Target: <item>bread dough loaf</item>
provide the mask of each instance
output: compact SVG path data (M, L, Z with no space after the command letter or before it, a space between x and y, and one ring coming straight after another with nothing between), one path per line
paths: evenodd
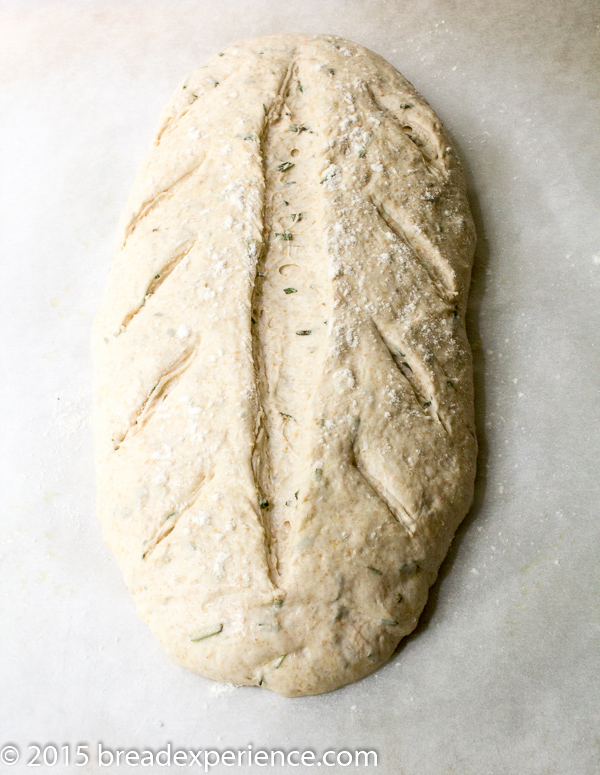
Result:
M386 662L402 637L413 630L454 532L471 504L476 455L471 362L464 321L475 235L456 154L432 109L390 64L359 45L329 35L277 35L244 42L222 51L180 86L163 113L158 133L128 201L105 298L94 325L95 419L99 519L139 611L165 650L178 664L216 680L262 686L287 696L323 693L361 678Z

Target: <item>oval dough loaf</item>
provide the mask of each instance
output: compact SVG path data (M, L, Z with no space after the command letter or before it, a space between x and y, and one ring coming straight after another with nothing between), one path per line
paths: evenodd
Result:
M471 504L476 452L472 401L472 368L464 321L475 235L457 158L437 117L409 83L379 56L351 42L330 36L277 35L231 46L195 72L172 97L126 208L108 286L93 332L98 508L105 539L117 559L139 611L167 653L180 665L216 680L259 685L288 696L323 693L367 675L388 660L401 638L414 629L453 534Z

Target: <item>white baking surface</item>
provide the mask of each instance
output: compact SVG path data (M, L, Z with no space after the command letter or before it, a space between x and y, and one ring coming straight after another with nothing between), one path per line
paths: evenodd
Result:
M373 749L379 753L377 772L393 775L596 775L600 770L599 336L600 330L599 138L600 8L595 0L274 1L22 2L0 2L0 311L2 315L0 587L0 747L9 742L21 748L21 762L0 772L35 772L25 765L30 742L146 749L159 747L228 748ZM182 78L221 47L244 38L284 31L336 33L367 45L390 61L426 96L449 129L464 159L479 237L470 308L470 335L475 357L480 464L475 506L459 533L418 629L388 666L374 676L327 696L290 700L253 687L220 692L218 685L180 669L165 657L136 613L95 521L90 421L89 327L107 276L120 210L148 145L161 107ZM311 772L312 767L218 767L213 772ZM326 771L364 772L376 769L335 766ZM111 771L92 763L79 772ZM36 771L77 772L63 765Z

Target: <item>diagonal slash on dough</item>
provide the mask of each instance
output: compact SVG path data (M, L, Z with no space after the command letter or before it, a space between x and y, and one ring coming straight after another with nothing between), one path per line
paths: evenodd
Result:
M361 457L356 442L352 445L352 464L367 485L375 494L380 499L394 519L412 536L414 535L416 526L416 520L404 505L391 495L367 467Z
M123 333L132 320L146 304L149 298L153 296L172 273L178 267L194 246L196 241L192 240L185 243L183 247L165 264L157 275L152 280L147 288L142 301L136 309L126 315L123 320L120 327L120 333Z
M175 386L181 376L189 367L192 363L198 346L194 345L185 350L183 354L161 377L152 389L149 395L139 409L135 420L126 430L119 439L114 439L115 450L119 450L122 445L142 429L155 411L159 400L164 401Z
M197 171L202 165L206 158L205 154L197 164L164 189L142 204L138 212L130 221L125 230L123 246L142 220L167 196L172 195L173 191Z
M206 478L202 477L196 486L185 506L181 509L174 511L166 517L163 522L155 531L152 537L143 543L144 550L142 556L144 560L150 555L165 538L170 535L185 512L192 508L198 500L203 489L207 482Z
M439 257L437 249L425 238L414 233L409 237L409 229L404 228L384 209L383 205L371 196L369 200L383 223L401 242L409 247L416 260L423 268L441 300L448 304L457 295L444 278L444 274L448 272L444 259Z
M426 397L416 379L414 370L406 358L407 357L396 344L392 343L379 327L373 318L371 321L376 335L386 348L393 362L408 384L412 391L417 402L424 413L432 415L448 436L450 432L446 423L440 415L438 410L439 398L433 390L433 386L431 386L431 396ZM405 345L402 346L406 349Z

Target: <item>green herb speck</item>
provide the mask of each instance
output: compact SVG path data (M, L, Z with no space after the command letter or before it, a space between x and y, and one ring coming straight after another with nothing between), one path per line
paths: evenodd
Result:
M364 158L366 154L366 150L364 149L360 149L358 153L358 157L360 158Z
M381 576L382 575L383 575L381 571L374 567L370 565L366 567L376 574Z
M312 334L312 330L298 330L294 333L299 336L306 336Z
M275 233L276 236L280 236L284 241L290 241L294 238L293 237L292 233L285 231L287 232L279 233Z
M316 469L315 470L314 475L316 480L319 481L322 479L323 472L322 469L318 468Z
M290 287L289 288L285 288L284 291L285 294L290 294L298 292L296 291L298 290Z
M281 172L286 172L295 166L295 164L291 162L287 161L285 162L280 163L282 164L277 165L277 169Z
M260 510L261 509L268 509L269 507L269 503L267 499L263 496L260 496L259 503Z
M221 623L213 625L210 625L199 630L195 632L190 635L190 640L194 642L198 642L200 641L218 634L223 630L223 625Z

